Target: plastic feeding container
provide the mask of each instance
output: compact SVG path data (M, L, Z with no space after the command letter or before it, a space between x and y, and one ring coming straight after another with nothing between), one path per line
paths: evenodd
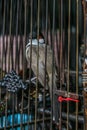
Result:
M33 125L28 126L27 123L28 122L32 121L32 117L33 119L32 115L27 116L29 115L25 114L22 114L18 113L13 115L12 114L7 116L8 117L4 116L0 117L0 129L6 127L8 129L9 127L9 130L17 130L21 130L21 124L23 129L24 127L24 130L27 130L31 128L32 126ZM14 128L15 129L13 129L13 128Z

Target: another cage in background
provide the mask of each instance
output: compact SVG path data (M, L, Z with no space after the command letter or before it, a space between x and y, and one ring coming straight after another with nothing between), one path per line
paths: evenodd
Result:
M86 95L87 91L86 84L86 79L87 74L86 69L87 64L86 57L86 22L86 0L14 0L0 0L0 63L0 130L4 129L5 130L9 129L10 130L48 130L46 129L55 130L87 130L87 118L86 111L87 102ZM26 48L27 52L28 58L26 56Z

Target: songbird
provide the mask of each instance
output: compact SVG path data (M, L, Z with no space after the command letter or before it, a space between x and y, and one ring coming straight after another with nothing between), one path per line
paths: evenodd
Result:
M52 77L53 79L53 89L54 88L56 84L55 79L56 79L55 76L56 76L54 73L54 79L52 75L52 66L53 68L52 61L52 51L51 46L47 44L47 56L45 56L45 46L46 48L45 40L42 33L39 33L39 37L37 39L37 33L33 32L32 33L32 38L30 34L28 41L28 42L26 46L26 58L29 64L30 62L30 52L32 48L32 54L31 67L35 75L37 76L37 61L38 63L38 69L39 67L38 75L38 79L42 86L44 87L45 76L45 72L46 72L46 84L45 88L48 89L49 89L50 97L52 100ZM46 63L46 68L45 67L45 58L47 58ZM38 49L38 43L39 45L39 52ZM38 62L37 59L37 55L38 57ZM54 68L54 72L55 74L55 70ZM44 70L46 69L47 70L46 71ZM55 106L54 104L53 106Z
M31 40L31 36L29 37L28 44L26 46L26 58L29 64L30 60L30 49L33 49L32 50L32 61L31 63L32 69L35 75L37 76L37 62L38 62L39 73L38 76L39 82L40 82L42 86L44 86L45 74L45 44L46 46L44 38L41 32L39 35L39 37L37 40L37 35L34 31L32 34L32 42ZM50 46L48 44L47 46L47 62L46 60L47 64L46 73L46 77L48 81L45 82L47 82L46 87L47 88L49 88L47 87L52 85L51 81L52 83L52 51ZM37 57L38 55L39 57L39 61L37 61ZM38 42L39 44L39 53L38 50ZM32 48L31 48L31 44L32 44Z

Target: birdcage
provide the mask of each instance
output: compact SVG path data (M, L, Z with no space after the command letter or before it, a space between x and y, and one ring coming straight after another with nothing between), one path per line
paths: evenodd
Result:
M55 130L87 130L87 90L86 86L87 74L87 61L86 59L87 55L86 36L87 32L86 30L87 26L86 21L87 21L86 14L87 12L86 7L87 5L86 0L0 0L0 130L48 130L46 129Z

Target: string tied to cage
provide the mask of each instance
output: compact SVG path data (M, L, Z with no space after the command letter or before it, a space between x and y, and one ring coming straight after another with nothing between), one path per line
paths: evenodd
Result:
M68 101L79 102L79 100L67 97L67 98L60 96L59 95L58 100L59 102Z

